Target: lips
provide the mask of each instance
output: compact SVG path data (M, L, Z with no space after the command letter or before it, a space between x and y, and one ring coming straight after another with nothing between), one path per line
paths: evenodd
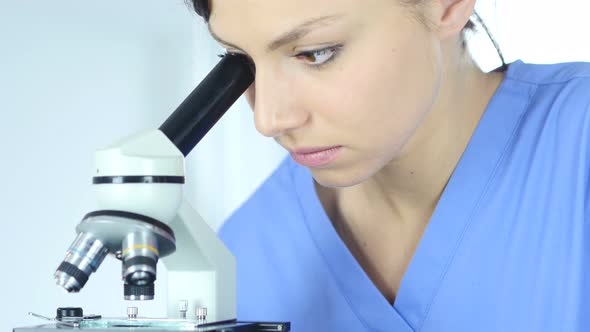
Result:
M304 166L311 167L316 167L325 166L337 158L340 153L342 149L342 146L332 146L330 147L319 147L301 148L291 151L290 153L293 159L298 163Z

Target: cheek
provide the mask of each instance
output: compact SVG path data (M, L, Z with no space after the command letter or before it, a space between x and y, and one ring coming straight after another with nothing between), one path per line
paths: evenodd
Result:
M391 150L399 150L414 132L431 109L435 98L438 92L438 84L439 76L437 68L440 64L431 56L434 51L426 45L394 45L396 51L376 51L359 58L372 59L359 66L348 66L355 70L344 75L355 79L347 79L343 77L339 87L340 93L334 91L330 99L339 101L338 113L350 132L357 136L362 134L362 139L371 145L384 147Z

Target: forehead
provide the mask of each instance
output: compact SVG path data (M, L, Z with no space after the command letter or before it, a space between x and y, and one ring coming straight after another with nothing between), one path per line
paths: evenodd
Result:
M310 15L317 15L325 11L344 11L361 7L376 0L210 0L211 16L221 18L228 16L236 17L237 16L247 19L267 20L280 16L281 19L288 20L292 17L305 14Z
M259 37L279 34L285 30L313 18L328 16L343 15L347 16L352 13L360 13L363 7L380 0L211 0L211 15L209 23L212 30L219 36L229 38L243 34L254 35Z

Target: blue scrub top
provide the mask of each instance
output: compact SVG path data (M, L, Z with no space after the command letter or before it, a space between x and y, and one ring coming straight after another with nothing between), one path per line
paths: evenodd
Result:
M294 332L329 331L468 332L479 331L590 331L590 214L589 210L590 130L590 64L576 63L549 65L532 65L517 61L509 66L506 76L486 109L435 210L402 281L394 305L389 304L365 273L336 233L317 196L309 171L287 158L220 230L220 236L236 257L238 270L238 318L242 320L291 321Z

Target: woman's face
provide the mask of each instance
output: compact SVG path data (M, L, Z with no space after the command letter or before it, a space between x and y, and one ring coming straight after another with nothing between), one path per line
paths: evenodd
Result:
M230 52L248 54L256 66L256 80L247 93L247 98L254 111L256 128L261 134L272 137L292 154L295 160L309 167L316 181L325 186L340 187L357 184L370 177L398 157L431 108L439 90L441 71L440 41L430 30L417 20L409 7L401 6L397 0L285 0L279 1L257 0L217 0L212 3L210 26L212 32ZM312 152L319 149L328 151Z

